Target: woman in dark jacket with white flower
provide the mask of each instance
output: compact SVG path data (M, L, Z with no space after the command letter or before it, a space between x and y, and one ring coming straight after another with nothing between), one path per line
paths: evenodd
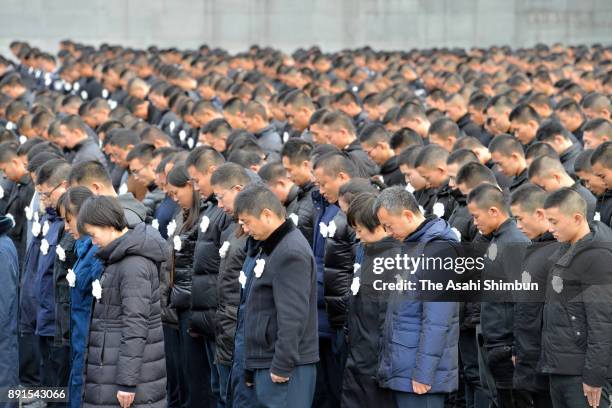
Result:
M92 293L95 299L90 329L85 377L84 407L116 406L118 402L122 408L133 406L166 407L166 375L163 336L160 313L159 268L166 255L165 242L154 228L141 223L133 229L128 229L123 209L115 197L97 196L88 199L79 212L78 225L80 233L91 236L93 243L101 248L97 255L103 263L105 268L99 280L92 282Z

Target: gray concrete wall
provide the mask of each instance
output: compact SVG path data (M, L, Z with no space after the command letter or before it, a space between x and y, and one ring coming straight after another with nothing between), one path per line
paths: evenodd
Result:
M0 51L6 55L9 42L14 39L26 40L45 49L55 51L59 40L69 38L93 44L108 42L143 47L151 44L189 48L205 43L235 51L243 50L253 43L275 46L290 51L298 47L316 44L329 51L368 44L375 48L396 49L437 46L486 46L496 44L508 44L514 46L529 46L539 42L589 43L596 42L612 43L612 0L0 0Z

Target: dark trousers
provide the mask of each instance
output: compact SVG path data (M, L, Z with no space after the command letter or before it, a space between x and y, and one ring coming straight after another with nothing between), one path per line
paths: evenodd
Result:
M70 365L69 361L70 349L66 346L59 346L54 344L54 338L50 336L38 336L41 359L40 362L41 386L46 387L67 387L70 370ZM47 405L51 407L62 407L67 406L67 403L52 402Z
M219 375L219 390L221 402L224 406L228 406L228 386L230 375L231 370L231 366L226 365L217 363L217 368Z
M215 407L216 402L210 388L210 367L207 356L205 346L205 341L203 337L193 337L188 333L189 323L189 310L183 310L178 312L179 318L179 336L181 344L181 358L183 370L183 375L186 380L188 392L188 406L194 408L205 408Z
M590 408L586 397L583 391L582 376L560 375L550 375L550 394L552 401L553 408ZM599 406L601 408L606 408L610 407L612 387L609 380L603 385Z
M215 356L215 351L216 347L214 339L205 339L205 350L207 357L208 362L210 366L210 385L213 397L216 402L216 406L219 408L223 408L226 406L222 401L220 393L219 378L219 374L217 366L214 362Z
M319 340L319 354L320 360L316 365L317 369L315 395L314 398L314 407L321 408L335 408L340 406L343 367L342 356L338 351L335 338L327 338L321 337Z
M444 408L444 405L446 394L418 394L403 392L394 392L394 397L397 408Z
M530 393L532 400L534 408L553 408L551 396L549 392L543 391L538 391L536 392L532 392Z
M189 408L188 393L188 388L183 374L181 358L181 343L178 329L169 325L163 324L164 342L165 355L167 379L167 399L169 408Z
M256 396L258 401L263 407L270 408L279 408L283 407L300 408L310 408L312 405L316 381L316 364L309 364L295 367L292 372L288 381L284 383L276 383L272 382L269 369L254 370L254 384Z
M487 408L491 405L491 400L481 385L480 378L478 356L478 346L475 327L474 329L465 329L460 331L459 342L459 347L461 367L463 373L465 393L465 403L467 408Z
M21 334L19 337L19 376L21 384L27 386L39 386L41 381L40 370L40 363L41 359L40 354L38 338L33 334Z

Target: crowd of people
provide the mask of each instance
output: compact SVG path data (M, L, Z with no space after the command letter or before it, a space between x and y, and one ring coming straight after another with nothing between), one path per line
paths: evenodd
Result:
M388 52L362 48L328 54L315 47L288 53L255 45L238 55L204 45L195 50L131 48L106 44L94 47L66 40L53 55L24 42L12 42L10 57L0 57L0 190L0 387L68 387L67 402L46 402L57 407L295 407L562 408L605 407L611 403L612 378L612 46L540 45L530 48L420 49ZM378 293L371 281L377 254L435 255L439 243L483 246L487 274L510 264L523 273L523 281L540 283L541 299L409 299L395 293Z

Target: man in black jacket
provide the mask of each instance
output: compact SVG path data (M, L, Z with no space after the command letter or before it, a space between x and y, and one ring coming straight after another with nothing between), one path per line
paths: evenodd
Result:
M10 215L14 220L15 224L8 234L13 241L17 250L18 258L21 266L25 258L27 235L27 228L26 207L28 207L34 193L34 185L24 163L17 154L17 145L11 142L5 142L0 145L0 171L4 173L5 177L15 183L13 188L7 201L5 210L3 214Z
M612 142L605 142L596 149L591 157L592 172L603 181L606 187L606 191L603 195L603 199L600 205L600 217L602 221L612 228L612 147Z
M550 388L553 407L608 407L610 402L612 371L610 344L612 337L612 276L609 271L612 260L612 231L600 222L589 223L585 200L572 189L564 188L551 194L545 201L544 208L553 236L563 245L551 256L554 261L547 284L540 366L543 373L550 374Z
M452 195L452 190L449 185L449 176L446 163L449 155L448 151L437 145L434 144L423 147L420 151L415 163L416 169L423 178L427 180L428 184L431 188L436 189L436 199L431 211L438 217L448 220L454 209L456 202Z
M96 160L106 166L106 159L104 155L101 151L98 142L88 135L86 126L82 119L76 115L69 115L61 120L60 127L61 138L54 137L52 141L68 151L67 156L70 163L74 165L87 161Z
M259 170L258 174L261 178L267 184L269 189L274 192L277 197L285 207L287 217L292 220L297 227L302 232L309 243L312 241L313 221L313 207L311 195L305 194L300 194L300 188L288 178L287 173L284 167L281 163L276 162L266 164Z
M510 209L502 191L496 186L489 184L483 184L470 191L468 198L468 208L480 233L491 238L485 257L485 265L481 279L493 281L514 282L516 275L516 260L521 260L529 240L517 227L515 221L510 216ZM490 386L495 388L498 408L516 407L528 401L528 397L525 393L513 388L513 373L514 369L512 361L513 329L513 304L510 298L506 292L486 292L482 302L480 315L482 332L478 339L484 363L481 369L481 377L494 382Z
M528 176L527 165L522 145L516 138L510 135L500 135L493 139L489 145L489 149L492 159L499 167L503 174L511 178L511 183L509 187L510 194L528 181Z
M558 248L559 244L548 230L549 225L545 215L544 204L548 194L538 186L527 184L517 189L512 195L511 202L512 213L516 220L518 229L526 235L531 241L531 245L527 247L522 269L521 282L534 282L538 284L538 290L531 292L518 292L515 299L514 312L514 330L513 361L515 366L513 382L514 388L529 392L536 408L552 407L548 378L537 371L537 366L541 350L542 325L545 290L549 272L553 262L550 257Z
M398 185L404 185L404 178L399 168L398 159L390 145L391 135L387 132L383 126L377 123L371 123L364 126L359 136L359 140L361 144L362 150L366 152L370 159L379 166L379 176L385 185L389 186Z
M550 193L562 188L571 188L582 196L587 204L587 208L589 220L593 220L595 216L595 209L597 201L594 195L579 182L577 182L566 172L565 167L559 160L549 157L540 157L532 162L528 171L528 176L531 182L541 187L545 190Z
M557 120L549 120L542 123L538 129L536 137L537 141L549 144L558 154L561 162L569 175L573 178L575 178L574 165L576 158L582 149L581 144L575 140L574 136Z
M249 270L243 294L245 301L244 317L245 357L248 383L254 384L257 399L264 406L310 407L314 395L316 371L315 363L319 361L317 334L317 290L315 261L308 243L291 221L285 219L282 205L271 191L262 186L253 186L245 189L236 198L235 211L244 230L255 240L261 242L261 249L253 268Z
M348 155L348 156L355 164L358 170L358 176L368 178L378 173L378 167L368 156L363 150L357 137L355 127L351 118L340 112L332 112L325 115L323 119L323 125L329 138L329 142Z

